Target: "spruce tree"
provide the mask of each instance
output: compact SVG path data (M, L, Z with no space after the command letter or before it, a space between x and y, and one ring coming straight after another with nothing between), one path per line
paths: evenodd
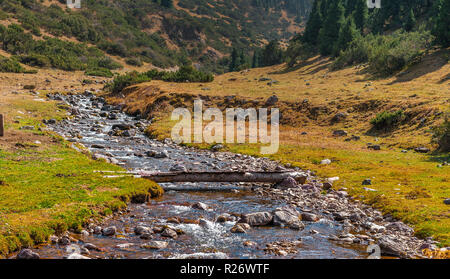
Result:
M229 67L229 71L231 72L235 71L238 65L237 66L238 60L238 53L236 48L233 48L231 55L231 59Z
M345 20L344 14L345 10L343 5L342 0L334 0L327 3L331 2L327 10L327 14L322 27L319 33L319 43L320 53L323 55L327 55L331 54L336 43L338 39L340 30Z
M367 24L368 16L368 11L367 0L358 0L355 4L355 8L353 12L353 16L356 27L358 30L363 31Z
M437 42L446 47L450 46L450 27L449 29L450 23L450 0L442 0L442 2L439 9L439 13L437 17L433 32L436 36Z
M311 13L306 26L303 38L303 41L310 44L315 45L317 44L318 36L320 30L322 25L322 16L320 10L320 5L321 1L319 0L315 0L313 6Z
M359 33L354 22L352 17L349 17L346 21L344 25L341 29L339 33L339 37L337 42L334 47L333 54L334 56L338 56L340 52L341 51L346 49L350 44L359 34Z
M415 25L416 21L414 13L412 8L410 8L410 10L408 14L405 22L404 23L404 29L409 32L410 31L412 30Z

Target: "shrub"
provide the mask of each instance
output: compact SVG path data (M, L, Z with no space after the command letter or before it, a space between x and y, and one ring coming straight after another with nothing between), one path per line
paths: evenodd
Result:
M143 65L142 61L138 58L129 58L125 60L126 64L133 66L137 66L139 67Z
M49 58L43 55L37 54L31 54L29 55L23 55L18 57L19 61L24 64L31 66L38 67L42 68L47 67L51 65Z
M398 31L390 35L369 35L365 37L359 37L351 43L349 47L339 55L337 59L332 64L331 68L335 70L340 69L344 67L369 62L369 71L382 76L388 76L394 74L407 66L416 62L421 57L423 49L429 46L432 39L430 32L426 31L410 32L410 33Z
M90 76L107 77L109 78L113 76L113 74L109 69L103 68L90 68L85 71L85 75Z
M440 126L435 128L434 130L434 134L433 139L434 137L435 142L437 142L439 146L439 150L443 152L450 152L450 122L448 118L446 118L444 123Z
M108 85L104 88L115 94L120 92L125 88L131 85L146 82L152 80L147 75L134 71L132 72L117 76L111 83L107 84Z
M370 121L370 124L377 130L388 130L393 128L397 125L403 120L405 116L403 110L399 110L395 112L384 112L377 114L377 116Z
M13 58L11 58L11 59L0 56L0 72L19 73L36 73L36 71L32 70L27 70L17 61Z

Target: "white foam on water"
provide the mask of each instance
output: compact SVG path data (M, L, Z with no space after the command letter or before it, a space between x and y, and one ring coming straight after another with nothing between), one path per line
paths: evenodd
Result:
M176 254L168 258L171 259L227 259L229 258L226 254L222 252L208 253L198 252L200 253L186 254Z

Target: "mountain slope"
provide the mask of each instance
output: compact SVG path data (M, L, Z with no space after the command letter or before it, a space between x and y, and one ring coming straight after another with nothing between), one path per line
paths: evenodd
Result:
M311 0L296 0L303 5L288 5L291 1L272 3L267 1L239 0L224 1L218 0L202 0L170 1L170 8L158 1L138 0L83 0L81 9L66 9L64 0L47 0L42 2L34 0L0 0L0 22L4 27L12 23L18 23L37 40L45 40L45 36L56 37L89 44L98 48L111 55L127 58L130 65L140 65L144 62L160 67L168 67L178 65L189 59L208 69L221 71L220 63L213 67L217 62L230 53L232 47L250 50L272 39L288 39L301 29L301 23L310 5Z

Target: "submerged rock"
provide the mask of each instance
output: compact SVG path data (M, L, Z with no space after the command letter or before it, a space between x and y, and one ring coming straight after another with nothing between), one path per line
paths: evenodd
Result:
M143 244L139 247L146 249L157 249L157 250L166 248L168 245L168 243L164 241L150 241L150 242Z
M249 224L243 223L238 223L229 231L232 233L247 233L248 229L249 231L251 227Z
M115 226L110 226L112 227L109 227L102 229L102 235L105 236L111 236L115 235L117 230Z

